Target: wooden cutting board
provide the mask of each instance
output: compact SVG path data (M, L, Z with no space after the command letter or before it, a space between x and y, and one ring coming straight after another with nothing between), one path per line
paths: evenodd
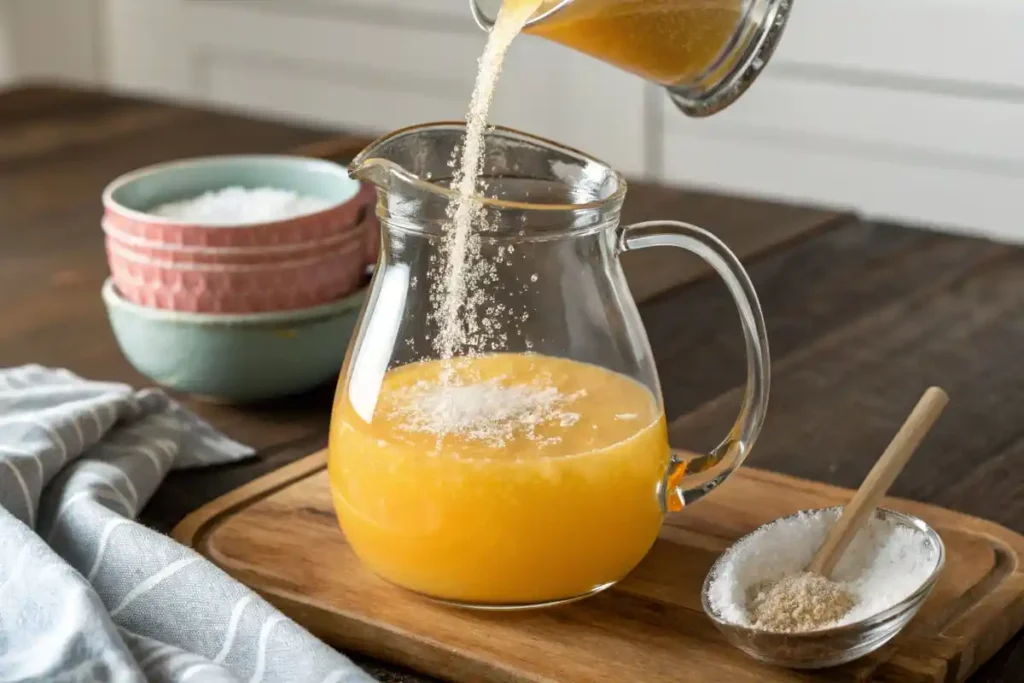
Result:
M184 520L173 534L273 602L278 608L332 645L398 663L443 679L468 683L766 683L879 681L891 683L955 682L963 680L1024 625L1024 538L993 523L937 507L901 500L887 500L885 506L920 516L938 529L947 547L947 564L934 593L905 631L879 652L837 669L803 673L758 664L727 644L701 610L699 591L710 565L734 540L761 524L797 510L843 504L851 491L745 467L709 498L667 520L659 540L642 564L623 582L603 594L564 607L515 613L476 612L437 605L381 581L361 566L338 528L331 503L323 453L317 453L255 481L207 505Z

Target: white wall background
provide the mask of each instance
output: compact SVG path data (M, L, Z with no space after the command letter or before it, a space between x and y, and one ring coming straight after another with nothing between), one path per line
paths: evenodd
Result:
M15 49L13 32L14 22L12 15L12 3L8 0L0 0L0 84L8 83L14 79L17 69L15 62Z
M103 0L0 0L0 83L10 83L29 80L44 79L93 84L102 80L102 40Z
M495 113L497 121L563 140L599 155L626 172L692 186L858 210L872 216L1024 242L1024 3L1020 0L796 0L790 27L767 73L735 106L705 121L686 120L654 87L582 56L529 37L515 46L501 83ZM0 82L51 77L211 103L269 116L375 131L427 120L462 117L483 37L470 21L465 0L0 0Z

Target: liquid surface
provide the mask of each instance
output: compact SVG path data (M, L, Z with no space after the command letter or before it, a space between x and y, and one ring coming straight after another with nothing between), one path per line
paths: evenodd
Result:
M709 68L726 46L742 17L745 0L575 0L551 16L527 28L525 32L550 39L658 83L669 85L690 82ZM504 0L504 5L535 4L537 0ZM541 8L541 12L557 3L549 0Z
M670 458L664 415L649 389L627 377L592 365L539 355L495 354L450 362L448 376L443 361L416 363L391 370L385 377L371 416L360 400L349 401L344 389L339 394L332 423L329 466L332 491L339 518L349 542L365 564L390 581L427 595L459 602L499 605L535 603L581 596L621 578L637 565L652 545L662 520L656 492Z

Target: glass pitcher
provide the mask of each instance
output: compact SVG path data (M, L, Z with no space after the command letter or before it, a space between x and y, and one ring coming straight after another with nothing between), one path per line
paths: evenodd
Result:
M585 53L665 87L676 104L685 114L695 117L707 116L723 109L743 94L770 59L786 25L792 0L545 0L523 30ZM498 0L469 0L475 21L486 30L491 30L497 13ZM530 0L503 0L507 3L525 2Z
M764 322L752 285L736 257L713 235L695 226L669 220L619 226L626 184L616 171L580 152L512 129L494 128L487 134L482 177L487 196L476 197L487 217L476 236L480 261L488 265L459 316L479 316L479 340L467 342L452 359L441 359L435 343L442 322L432 313L431 282L436 286L452 169L449 163L465 136L462 123L438 123L403 129L376 141L356 158L349 172L376 188L383 240L372 284L339 381L331 424L329 470L334 505L349 543L364 564L390 582L435 599L467 606L502 609L547 605L584 597L616 583L639 563L655 541L665 512L678 510L716 488L745 458L761 429L769 392L769 358ZM703 257L725 281L736 303L746 344L747 386L739 417L723 443L708 455L690 456L670 452L658 376L648 341L619 261L622 252L656 246L677 246Z

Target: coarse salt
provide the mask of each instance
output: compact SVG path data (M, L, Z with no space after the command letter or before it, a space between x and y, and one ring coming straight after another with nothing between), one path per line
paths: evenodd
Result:
M183 222L213 225L248 224L284 220L321 211L329 207L332 202L316 197L302 195L291 191L269 187L252 188L230 187L212 191L192 198L160 205L146 212L152 215Z
M857 534L830 577L846 589L855 600L855 605L842 617L828 626L839 626L856 622L892 607L920 588L935 570L939 560L939 551L920 530L876 517ZM725 621L744 626L751 626L748 609L751 589L760 584L804 572L840 514L834 510L804 512L769 524L743 539L729 549L716 566L708 591L709 606Z

